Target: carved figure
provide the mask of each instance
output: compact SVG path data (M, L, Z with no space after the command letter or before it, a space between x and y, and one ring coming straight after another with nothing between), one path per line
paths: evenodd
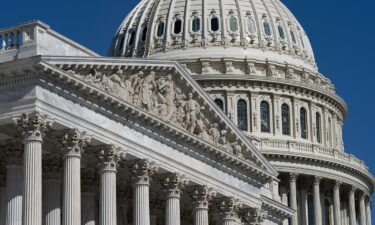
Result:
M169 73L166 77L166 80L162 80L165 82L162 82L158 88L165 102L167 110L166 119L172 118L170 117L172 116L174 109L174 104L176 96L175 87L175 86L172 79L172 75L170 74Z
M188 99L186 102L185 107L186 117L186 121L187 129L192 133L193 133L196 127L197 119L197 114L200 113L201 107L197 101L193 99L193 94L191 93L188 94Z
M213 140L213 144L218 145L219 140L220 136L220 133L218 129L218 124L216 123L214 123L211 127L209 131L209 133L211 136Z
M125 78L124 84L126 89L128 93L129 98L129 102L134 104L135 100L135 96L136 91L135 90L136 88L139 84L140 79L144 76L144 73L141 71L138 72L138 73L131 75L126 79Z
M151 71L149 75L144 78L140 86L140 93L141 101L146 110L150 112L152 111L152 94L154 89L156 85L154 78L155 78L155 72Z
M220 133L221 137L220 135L219 142L219 147L221 147L226 151L230 153L233 153L233 150L230 144L227 140L226 138L227 132L226 130L222 130Z

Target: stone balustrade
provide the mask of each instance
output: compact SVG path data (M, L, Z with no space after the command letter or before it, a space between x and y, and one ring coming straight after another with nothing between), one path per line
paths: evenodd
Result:
M10 51L27 45L34 44L35 42L35 33L37 25L37 22L30 22L32 23L28 23L22 24L18 26L8 28L0 30L0 49L2 52L6 51Z

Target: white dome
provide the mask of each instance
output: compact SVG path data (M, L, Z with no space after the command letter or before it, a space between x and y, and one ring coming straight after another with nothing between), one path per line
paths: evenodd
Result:
M179 60L207 58L226 58L243 59L281 63L304 68L311 71L317 71L313 53L309 40L305 32L293 15L279 0L188 0L184 1L178 0L142 0L123 22L116 35L111 48L110 56L141 57Z

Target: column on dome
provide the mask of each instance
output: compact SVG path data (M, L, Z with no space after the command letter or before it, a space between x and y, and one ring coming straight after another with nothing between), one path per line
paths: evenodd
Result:
M6 187L6 169L2 167L0 167L0 225L5 225L6 219L6 208L7 204ZM0 149L0 157L3 158L4 156L2 151Z
M99 160L100 188L100 205L99 203L100 212L99 217L100 225L117 225L117 220L116 183L116 175L117 171L118 163L125 158L125 152L117 146L111 145L101 147L97 155Z
M7 140L3 148L3 152L5 156L6 176L6 200L7 204L6 209L6 225L22 225L22 212L23 190L23 164L22 160L23 156L23 146L21 141L15 140Z
M238 199L231 197L224 197L220 199L219 199L217 203L217 208L219 209L220 221L222 221L222 225L237 225L242 222L239 216L240 209L242 208L242 204L240 203Z
M348 195L349 209L349 219L350 225L357 225L356 218L355 200L355 195L356 189L355 187L351 187L351 188Z
M45 115L38 113L31 114L22 114L22 116L13 120L14 124L21 133L23 137L24 149L24 155L23 170L24 174L23 195L23 225L29 225L42 224L42 147L43 137L46 131L51 127L53 122Z
M302 186L302 188L300 190L300 209L300 214L299 214L301 218L300 217L301 224L308 224L308 209L307 205L308 197L308 190L306 186Z
M367 221L367 225L372 225L371 214L371 199L369 196L366 200L365 205L366 209Z
M195 186L190 190L192 190L191 195L193 199L194 209L193 208L194 225L208 225L209 223L209 216L208 214L210 202L216 196L216 192L213 191L213 189L207 186Z
M333 189L333 197L334 215L334 224L337 225L341 225L341 214L340 197L340 190L341 182L336 180Z
M56 154L52 154L43 157L43 218L43 225L61 225L61 189L62 179L61 175L62 171L62 160L60 156Z
M314 179L313 190L314 188L314 205L315 221L315 225L322 225L322 211L321 206L320 189L320 183L322 179L321 177L315 176Z
M149 191L150 181L153 175L157 172L158 168L154 163L147 160L141 159L143 160L136 160L132 162L131 167L131 171L133 174L132 181L134 194L133 192L133 225L150 225L150 218L149 195Z
M366 225L367 222L366 215L365 198L365 194L363 193L362 193L359 200L360 214L360 225Z
M81 224L81 160L81 156L86 146L90 140L90 137L84 132L76 130L70 130L65 132L65 133L61 139L61 143L63 146L64 157L63 194L63 213L62 220L64 225Z
M166 194L165 220L165 225L180 225L181 223L180 200L182 191L188 183L189 182L184 176L177 173L174 173L170 174L164 174L161 180L162 185Z
M81 224L84 225L95 225L96 223L96 208L97 210L96 203L96 181L95 176L96 172L94 168L96 168L93 166L89 166L86 168L81 169L81 175L82 173L81 182L82 189L81 216Z
M298 211L297 198L297 190L296 183L298 175L299 174L294 173L290 173L289 176L289 185L290 193L289 191L290 197L289 195L290 201L290 206L292 210ZM298 225L298 213L296 213L292 216L291 221L291 225Z

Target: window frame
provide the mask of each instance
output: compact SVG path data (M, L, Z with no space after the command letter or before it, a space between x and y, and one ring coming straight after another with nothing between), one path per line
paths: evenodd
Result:
M308 113L306 108L305 107L301 107L299 111L300 127L300 137L303 139L308 140L309 136L308 127ZM302 112L304 112L304 120L302 117ZM306 129L303 129L304 128Z
M272 28L271 30L271 25L270 21L266 20L264 20L263 23L263 31L265 35L265 36L270 37L273 35ZM267 31L266 27L266 23L269 31L269 34L267 34L266 29Z
M157 26L155 28L155 38L160 39L164 39L165 37L166 26L166 22L164 20L160 20L159 22L158 20ZM163 25L162 33L159 37L159 27L162 23Z
M248 132L249 130L249 102L242 98L241 98L237 100L236 110L237 118L237 126L241 131L245 131ZM240 113L239 105L240 102L245 104L243 108L241 108L245 110L245 113L241 113L241 115L243 114L245 115L243 121L241 121L241 123L244 123L244 127L241 127L240 125Z
M268 101L264 100L260 102L260 124L261 132L264 133L271 133L271 105ZM263 123L265 117L263 116L266 115L267 117L267 124L268 128L266 129L262 129L264 128ZM267 107L267 114L264 114L263 107L263 103L266 103Z
M291 136L291 108L289 104L285 103L283 103L281 107L281 122L282 134L286 136ZM284 123L284 106L288 107L287 108L287 113L288 111L287 118L287 122ZM287 124L288 131L287 132L283 132L285 131L285 124Z

